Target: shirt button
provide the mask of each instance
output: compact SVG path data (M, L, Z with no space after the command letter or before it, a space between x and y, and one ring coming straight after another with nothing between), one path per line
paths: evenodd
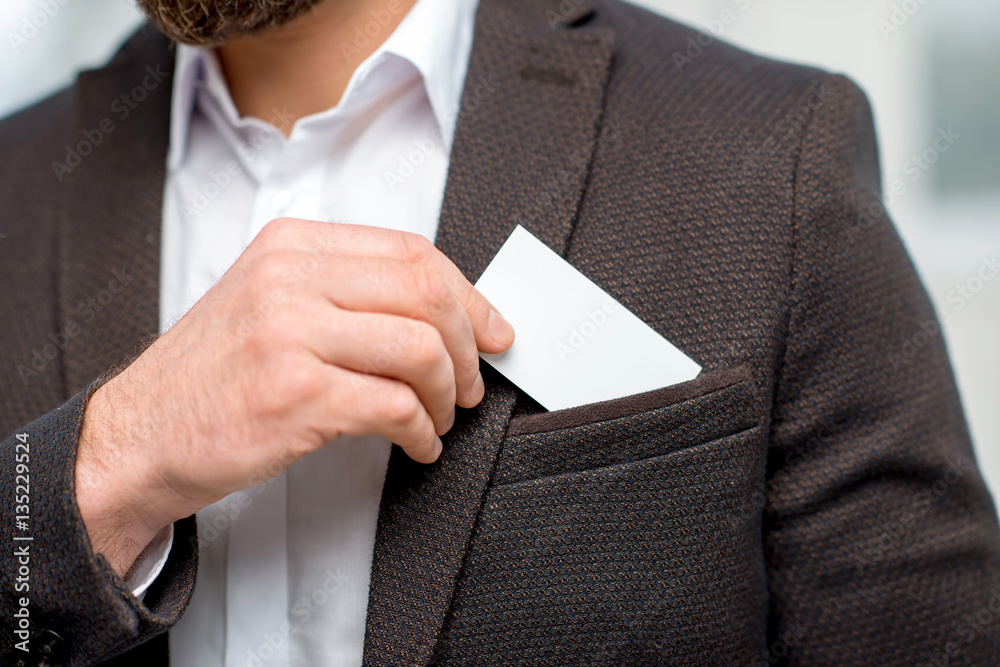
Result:
M271 207L273 212L279 215L289 210L293 201L293 196L291 192L287 190L280 190L274 194L271 200Z

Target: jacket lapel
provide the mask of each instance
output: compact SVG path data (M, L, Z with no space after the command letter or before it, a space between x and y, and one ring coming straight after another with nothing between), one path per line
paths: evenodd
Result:
M608 32L569 27L591 12L588 6L576 5L572 16L562 16L555 2L550 13L538 3L482 0L477 15L473 46L453 148L436 245L474 282L516 225L522 224L557 252L565 255L599 130L612 38ZM373 561L364 655L364 665L421 665L429 663L443 624L517 392L510 383L483 364L487 393L476 409L459 411L454 428L444 437L444 455L430 467L411 462L399 448L393 448L381 503Z
M66 395L73 395L99 376L137 352L137 343L158 332L158 298L161 209L167 147L173 59L167 40L161 34L143 35L142 31L127 44L107 68L82 74L78 83L77 128L71 144L80 159L66 160L72 171L63 174L63 193L57 251L59 256L58 305L62 331L67 334L62 354Z

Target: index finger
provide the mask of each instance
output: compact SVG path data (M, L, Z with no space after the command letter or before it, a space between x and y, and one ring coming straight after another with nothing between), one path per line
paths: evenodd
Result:
M397 259L430 269L441 277L469 316L479 351L487 353L501 353L511 346L515 336L513 328L479 291L471 284L458 267L426 238L417 234L385 228L332 222L324 222L295 219L279 219L267 224L259 236L266 236L271 249L293 249L329 255L350 255Z

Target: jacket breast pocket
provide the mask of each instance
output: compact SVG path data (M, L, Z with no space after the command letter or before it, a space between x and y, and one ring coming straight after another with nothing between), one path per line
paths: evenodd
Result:
M748 366L740 365L706 373L691 381L640 394L574 408L511 418L500 452L493 484L510 484L563 473L576 472L652 458L729 436L757 425L759 420L753 409L753 383Z
M438 663L445 665L489 665L499 656L508 665L634 665L747 664L762 650L766 634L767 604L761 521L764 457L759 400L755 399L756 385L747 367L736 367L708 373L688 383L581 408L514 417L509 421L491 486L487 491L438 647Z

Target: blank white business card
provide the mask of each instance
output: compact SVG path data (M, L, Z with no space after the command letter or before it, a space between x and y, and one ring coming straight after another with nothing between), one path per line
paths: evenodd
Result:
M476 283L476 287L514 327L516 335L512 348L503 354L480 354L482 358L548 410L559 410L644 392L694 379L701 372L701 367L522 227L518 225Z

